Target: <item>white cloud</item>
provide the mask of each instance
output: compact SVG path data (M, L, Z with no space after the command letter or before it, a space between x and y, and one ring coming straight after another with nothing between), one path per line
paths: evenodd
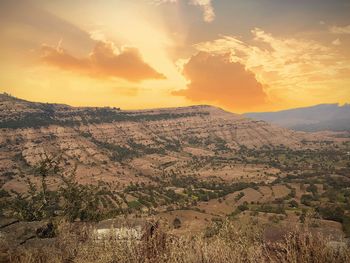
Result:
M90 32L89 32L91 39L98 41L108 42L107 41L107 39L103 31L101 30L95 30Z
M342 26L344 27L338 26L334 26L330 27L330 32L334 34L350 34L350 25L346 25L348 26Z
M333 45L337 46L341 45L341 42L339 38L337 39L336 39L333 41L332 42Z
M158 5L165 3L175 3L179 0L152 0L151 3Z
M263 83L267 87L266 89L269 94L281 92L289 92L293 96L298 93L318 89L327 86L335 85L333 82L337 79L344 78L344 72L350 71L350 62L349 58L344 57L330 46L326 46L318 42L304 39L286 38L277 37L257 28L251 31L253 36L253 42L244 41L240 38L229 36L224 36L213 41L199 43L194 47L199 51L208 52L214 54L230 54L230 58L232 62L238 62L244 64L247 69L255 73L259 82ZM345 81L350 81L348 76ZM339 40L334 43L338 44Z
M212 0L186 0L189 4L200 7L202 9L203 15L203 20L208 23L213 21L215 18L215 14L214 9L212 5ZM153 0L152 3L158 5L165 3L176 3L181 0Z
M190 3L194 5L199 6L202 8L203 12L203 17L204 21L208 22L212 22L215 18L215 16L214 9L212 5L211 0L191 0L191 2Z

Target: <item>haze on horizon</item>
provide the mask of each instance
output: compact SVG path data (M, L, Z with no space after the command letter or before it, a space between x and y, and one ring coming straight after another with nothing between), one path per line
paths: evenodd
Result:
M84 1L6 0L0 2L0 92L6 92L21 98L34 101L64 103L76 106L114 106L129 109L183 106L198 104L210 104L235 112L269 111L327 103L350 103L350 2L346 0L329 1L325 0L294 1L258 0L144 0Z

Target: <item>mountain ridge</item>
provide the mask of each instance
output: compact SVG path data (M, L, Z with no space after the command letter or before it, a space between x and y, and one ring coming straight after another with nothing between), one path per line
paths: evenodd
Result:
M161 175L164 167L191 167L194 160L210 160L224 158L232 159L239 158L237 152L263 147L300 149L305 147L305 142L315 140L324 141L330 138L320 135L296 132L260 121L247 119L242 116L209 106L192 106L188 107L134 111L124 111L117 108L75 107L59 104L34 103L18 99L9 99L0 101L0 181L6 189L17 189L24 186L26 176L33 176L33 168L46 156L61 156L63 164L69 169L75 169L80 183L96 184L100 181L115 182L116 185L127 185L131 182L144 182ZM205 169L199 172L208 177L207 169ZM218 172L213 170L213 176ZM7 170L11 166L11 173ZM239 171L246 168L242 166Z
M120 110L126 112L150 112L160 110L165 111L169 110L184 109L182 110L191 109L203 109L207 108L210 109L214 109L226 112L231 114L240 115L235 113L227 111L217 106L206 104L198 104L186 106L181 106L152 108L148 108L142 109L143 108L135 109L121 109L120 107L110 106L74 106L67 104L63 103L43 102L39 102L31 101L19 98L6 93L0 93L0 103L3 103L7 101L12 101L30 104L31 105L50 105L58 107L66 107L74 109L86 109L107 108Z
M263 112L245 113L243 116L254 119L266 121L283 127L301 131L321 131L325 130L338 131L350 131L350 105L348 104L341 105L336 103L330 104L320 104L308 107L304 107L279 111L269 112Z

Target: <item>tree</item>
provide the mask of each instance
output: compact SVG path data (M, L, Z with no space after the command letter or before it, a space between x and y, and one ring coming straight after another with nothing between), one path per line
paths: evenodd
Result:
M316 185L312 184L310 184L306 189L307 192L310 192L315 195L316 194L318 190Z
M235 200L236 202L242 198L245 194L244 192L240 192L235 198Z
M180 228L182 224L181 220L177 217L176 217L173 222L173 227L176 229Z
M307 206L311 206L311 201L313 201L313 197L311 195L305 194L301 196L301 203Z
M97 197L98 189L94 187L78 184L75 179L75 168L70 175L65 176L59 172L58 165L59 163L57 159L52 159L45 155L45 159L35 168L35 174L41 177L41 183L39 188L28 179L27 183L29 190L25 194L12 191L15 196L10 203L9 208L12 215L21 219L30 221L39 220L52 217L56 215L56 211L61 211L66 218L70 221L74 221L78 218L83 221L99 220L101 217L101 211L99 210ZM46 183L47 176L51 174L60 178L62 181L61 187L57 190L53 191L48 190Z
M36 166L34 171L36 175L40 176L41 178L41 184L43 199L43 204L44 206L47 202L47 186L46 181L47 177L51 174L57 174L59 171L59 157L50 158L45 152L44 157L44 159Z
M13 216L17 217L23 220L33 221L36 220L40 220L44 218L50 218L54 216L55 212L58 208L59 198L56 192L48 190L46 182L47 177L51 174L56 175L59 170L58 166L59 158L52 158L47 156L49 155L44 154L44 158L34 169L34 174L40 177L40 187L38 188L34 183L27 179L28 191L27 193L19 193L15 191L11 191L16 197L9 203L9 208Z
M298 208L299 205L297 204L299 203L294 200L291 200L289 203L290 207L294 208Z

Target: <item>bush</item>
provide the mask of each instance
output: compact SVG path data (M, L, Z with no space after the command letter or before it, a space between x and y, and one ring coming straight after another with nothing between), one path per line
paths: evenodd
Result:
M75 179L75 170L68 176L63 176L59 173L58 166L58 162L47 157L35 168L35 172L41 179L39 188L29 180L27 182L29 189L27 193L18 193L12 190L12 198L9 198L6 206L2 209L7 211L10 215L21 220L29 221L33 221L45 219L50 219L59 213L63 215L67 220L72 222L78 219L82 221L97 221L103 218L104 214L99 207L99 192L98 187L89 186L78 184ZM61 179L61 187L55 191L48 191L46 183L46 177L51 174Z
M131 201L127 203L127 204L130 209L134 209L137 210L141 209L142 205L139 201L135 200L133 201Z
M311 184L306 188L307 193L308 192L310 192L315 195L316 194L318 190L316 186L317 185Z
M311 202L312 201L315 199L310 195L308 194L305 194L301 196L301 203L307 206L311 206L312 205Z
M245 202L244 203L238 206L237 209L242 212L248 210L249 210L248 204Z
M291 200L289 203L290 207L294 208L298 208L299 205L297 204L299 203L294 200Z
M182 223L181 224L181 220L177 217L173 220L173 227L176 229L180 228Z
M244 192L240 192L235 198L236 203L239 199L240 200L243 196L244 198L245 193L244 195Z

